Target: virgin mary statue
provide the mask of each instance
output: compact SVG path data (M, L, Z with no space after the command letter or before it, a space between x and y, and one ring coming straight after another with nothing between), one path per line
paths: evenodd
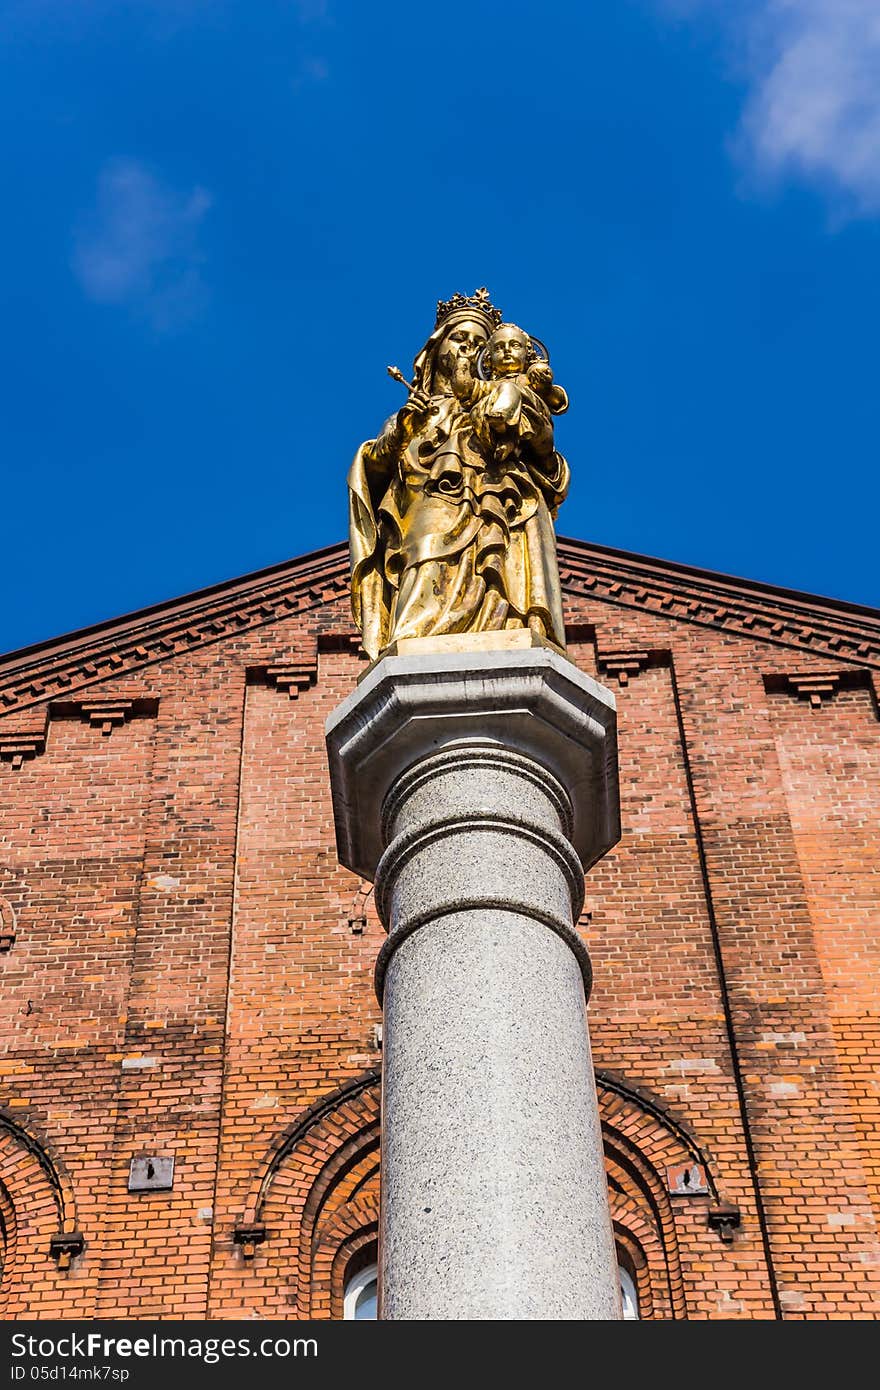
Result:
M501 316L484 289L439 303L435 329L414 362L414 377L406 404L386 422L379 436L360 446L349 473L352 611L371 659L399 639L527 627L564 649L564 633L553 518L568 489L570 473L565 459L554 449L551 416L535 393L525 389L517 398L516 419L506 418L503 445L493 434L494 416L484 408L487 383L477 375L489 337L500 325Z

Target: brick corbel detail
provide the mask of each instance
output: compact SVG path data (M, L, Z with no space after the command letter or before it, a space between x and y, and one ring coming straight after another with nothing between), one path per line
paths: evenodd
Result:
M134 701L130 700L107 701L87 699L80 702L83 719L87 719L91 727L100 727L103 736L109 736L114 728L123 725L131 718L134 710Z
M24 761L32 759L45 751L45 734L33 730L0 735L0 759L11 763L14 769L20 769Z
M53 702L50 708L52 719L78 718L99 730L104 737L109 736L113 730L138 717L155 717L158 712L158 699L153 697L123 696L107 695L81 698L73 701Z
M334 652L349 652L367 659L361 648L359 633L351 631L334 631L318 634L315 650L312 654L265 666L249 668L247 678L249 684L266 684L286 693L291 700L297 699L298 695L315 685L318 677L318 663L319 653Z
M819 709L842 689L872 689L871 672L867 670L843 669L831 672L773 673L763 675L764 685L768 693L784 693L809 703L812 709Z
M637 675L648 667L650 663L649 653L645 651L628 651L624 652L609 652L597 657L597 667L604 674L616 677L620 686L626 686L630 678Z
M707 1223L711 1230L716 1231L724 1243L731 1244L734 1238L734 1232L741 1227L741 1212L739 1206L725 1201L718 1201L709 1206L707 1217Z
M332 629L324 631L318 634L317 647L319 653L332 653L337 652L350 653L365 661L369 659L362 646L360 633L355 630Z
M116 728L136 717L154 717L158 711L158 699L153 697L84 697L76 701L55 702L32 712L27 725L9 720L0 721L0 760L10 762L14 769L20 769L24 762L44 753L46 748L49 720L77 718L84 720L107 736Z
M257 1246L265 1242L267 1235L266 1225L257 1220L255 1211L249 1210L244 1215L244 1219L233 1228L233 1242L241 1248L243 1260L250 1260L254 1257Z
M75 1230L67 1232L59 1232L51 1237L49 1247L50 1256L56 1260L59 1270L68 1270L72 1258L82 1253L85 1245L84 1237L81 1232Z
M275 665L265 668L266 683L286 693L291 700L296 699L300 693L314 685L317 677L317 663L313 661L302 661Z
M669 653L662 650L634 650L600 651L597 646L596 662L599 672L605 675L616 677L620 686L625 687L631 679L650 667L669 666Z
M26 723L20 720L16 722L4 721L0 724L0 760L11 763L14 769L20 769L25 760L31 760L45 751L48 726L48 707L31 711Z
M246 684L272 687L286 694L293 701L301 694L316 684L318 671L317 653L314 649L311 653L299 654L286 661L277 661L268 665L250 666L246 669Z

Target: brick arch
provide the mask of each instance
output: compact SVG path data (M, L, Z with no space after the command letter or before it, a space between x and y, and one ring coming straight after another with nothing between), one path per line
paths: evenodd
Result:
M379 1071L372 1070L321 1099L275 1140L252 1184L249 1204L244 1214L243 1229L258 1227L267 1237L254 1253L253 1268L258 1280L262 1280L270 1300L270 1290L286 1290L287 1316L292 1302L298 1318L331 1318L341 1287L337 1256L342 1248L350 1245L369 1226L378 1227Z
M345 1126L364 1104L378 1124L378 1097L371 1094L380 1085L380 1073L377 1068L369 1070L318 1100L274 1140L258 1169L251 1186L244 1216L244 1222L262 1222L267 1199L280 1171L286 1164L292 1152L303 1144L309 1134L314 1136L341 1123L340 1133L345 1132Z
M673 1246L669 1246L669 1230L661 1225L652 1211L618 1185L616 1164L606 1149L606 1170L608 1177L612 1222L619 1260L633 1276L637 1291L640 1317L645 1320L656 1319L668 1320L685 1318L687 1314L683 1298L680 1262L673 1231Z
M378 1221L379 1126L369 1126L342 1146L335 1159L328 1163L316 1180L305 1209L300 1233L298 1306L309 1309L309 1317L331 1317L331 1276L334 1257L341 1242L362 1229L365 1209L373 1210Z
M286 1290L299 1318L341 1318L344 1280L353 1257L377 1239L379 1199L379 1073L372 1070L321 1099L274 1141L254 1179L242 1227L258 1227L267 1239L257 1249L252 1272L267 1290ZM615 1077L600 1074L597 1084L613 1224L618 1250L634 1278L642 1318L685 1319L687 1313L673 1204L663 1175L667 1166L696 1162L707 1172L711 1194L718 1196L704 1156L695 1138L651 1097L631 1090Z
M322 1237L323 1248L316 1263L316 1280L313 1317L343 1318L344 1291L347 1277L356 1257L360 1257L359 1267L363 1267L363 1256L377 1252L379 1221L379 1193L377 1168L373 1190L366 1191L328 1226Z
M665 1105L644 1089L637 1090L628 1086L617 1075L599 1070L595 1076L603 1126L607 1123L629 1138L632 1142L656 1168L681 1162L690 1162L702 1167L706 1174L711 1197L717 1202L719 1196L716 1184L705 1154L698 1141L685 1124L670 1114Z
M17 1247L18 1229L14 1204L5 1186L0 1183L0 1320L7 1320L8 1316L7 1307L9 1299L10 1285L15 1267L15 1259Z
M0 951L10 950L16 939L16 920L13 905L6 897L0 895Z
M62 1167L52 1159L43 1140L0 1111L0 1223L4 1245L0 1289L0 1315L4 1320L24 1316L38 1316L42 1293L51 1301L55 1287L63 1288L63 1271L67 1268L71 1255L83 1247L76 1229L76 1210L72 1186ZM58 1261L57 1269L50 1263L53 1257Z
M652 1264L650 1256L645 1250L658 1240L655 1232L644 1222L640 1213L630 1211L623 1215L612 1194L611 1208L613 1228L619 1263L628 1270L635 1284L640 1320L662 1319L664 1315L655 1302L652 1281ZM640 1226L643 1239L639 1237Z
M717 1188L704 1154L694 1136L650 1096L632 1090L616 1077L598 1074L597 1087L613 1222L618 1246L632 1267L642 1318L686 1319L688 1315L673 1203L664 1176L666 1168L686 1163L699 1165L706 1173L709 1192L706 1203L718 1197Z
M687 1316L678 1243L671 1203L656 1171L628 1142L603 1125L606 1170L610 1191L616 1199L612 1209L619 1228L631 1238L620 1242L625 1250L632 1244L644 1255L650 1282L652 1304L655 1308L655 1316L665 1318L683 1318Z

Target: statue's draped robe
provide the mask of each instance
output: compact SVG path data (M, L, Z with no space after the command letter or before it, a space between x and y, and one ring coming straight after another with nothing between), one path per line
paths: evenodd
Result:
M569 465L552 448L539 457L526 441L546 434L550 414L531 393L523 394L521 445L505 463L492 465L475 432L469 407L450 395L433 395L430 413L406 448L401 448L395 419L389 421L379 438L360 447L349 474L353 614L362 632L365 651L374 658L392 642L404 638L527 626L530 615L540 616L549 639L564 647L564 629L552 517L569 488Z

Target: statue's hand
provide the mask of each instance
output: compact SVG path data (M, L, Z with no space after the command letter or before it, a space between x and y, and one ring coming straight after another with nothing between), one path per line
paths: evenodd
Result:
M418 387L411 392L409 398L399 412L397 417L399 425L407 437L411 437L430 409L430 397L424 389Z
M411 393L403 409L413 411L414 413L423 414L427 413L430 407L430 395L421 387L417 387Z

